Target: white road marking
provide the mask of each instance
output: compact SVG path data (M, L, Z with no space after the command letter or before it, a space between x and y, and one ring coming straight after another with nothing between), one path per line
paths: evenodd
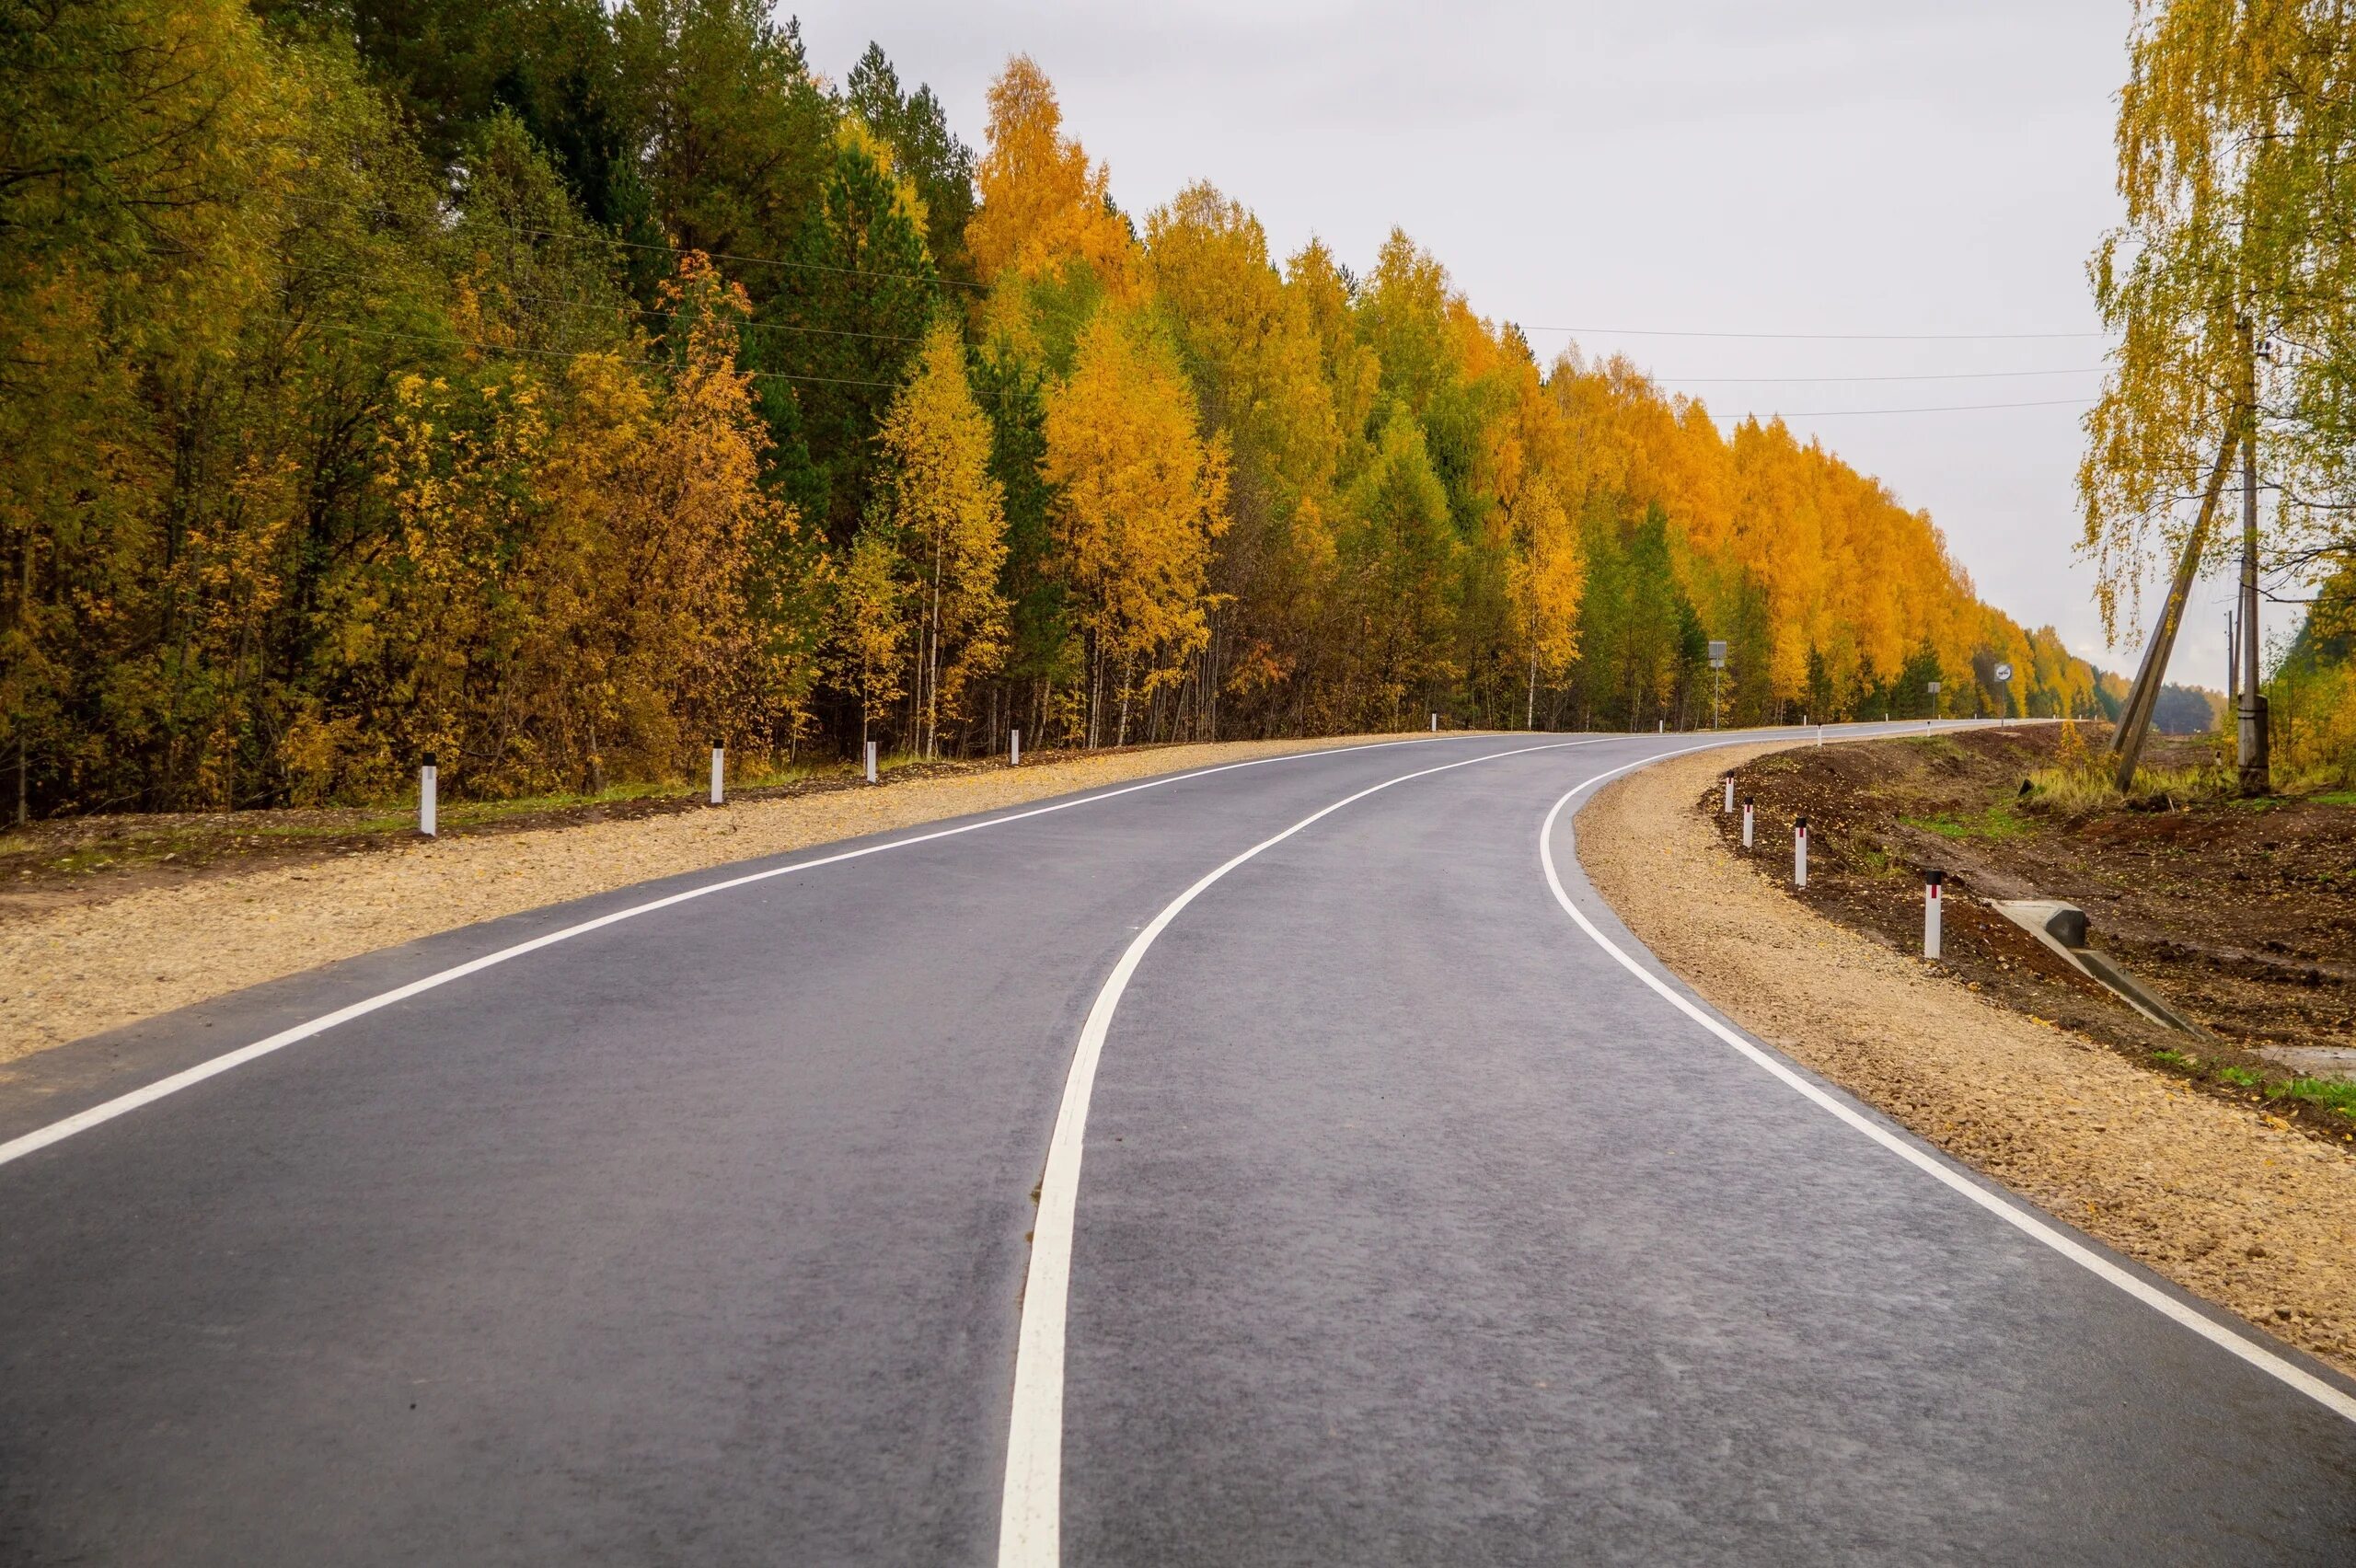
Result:
M1401 746L1432 744L1434 737L1417 735L1408 739L1252 759L1163 777L1007 814L724 880L618 910L515 944L368 997L199 1064L0 1145L1 1166L248 1063L420 994L576 937L674 905L782 876L1057 813L1136 792L1237 769Z
M1594 745L1629 737L1611 735L1493 752L1392 778L1335 801L1233 857L1196 881L1161 911L1130 943L1101 987L1081 1031L1056 1120L1040 1190L1019 1332L999 1548L999 1568L1055 1568L1060 1553L1060 1471L1068 1286L1077 1193L1090 1101L1104 1039L1127 984L1156 939L1195 898L1230 871L1337 811L1395 785L1480 763L1539 752Z
M1713 1035L1803 1097L2008 1224L2139 1301L2345 1419L2356 1423L2356 1398L2137 1277L2062 1231L2047 1218L2013 1199L1988 1190L1948 1164L1871 1120L1714 1018L1636 961L1595 925L1572 901L1559 875L1552 850L1553 830L1565 807L1581 793L1617 776L1669 757L1712 747L1703 745L1647 757L1589 778L1562 796L1548 813L1539 834L1539 858L1553 896L1581 930L1623 967Z

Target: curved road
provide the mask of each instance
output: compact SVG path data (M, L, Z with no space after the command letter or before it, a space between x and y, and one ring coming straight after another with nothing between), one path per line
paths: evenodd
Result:
M2348 1384L1998 1193L1730 1029L1658 974L1576 874L1565 795L1693 737L1442 737L1231 767L697 877L497 922L271 986L36 1058L0 1115L0 1561L8 1563L1399 1563L2356 1561L2356 1400ZM523 942L722 882L406 995L209 1076L171 1074Z

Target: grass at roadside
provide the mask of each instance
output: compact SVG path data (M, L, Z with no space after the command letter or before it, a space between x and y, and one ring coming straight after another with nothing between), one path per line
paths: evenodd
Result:
M2356 1122L2356 1083L2267 1072L2258 1068L2209 1059L2191 1052L2163 1048L2148 1053L2153 1064L2203 1085L2246 1095L2250 1102L2267 1105L2283 1101L2282 1109L2312 1108ZM2356 1142L2356 1130L2342 1134L2343 1141Z
M1996 803L1974 813L1945 813L1928 818L1904 817L1898 819L1905 825L1919 828L1949 839L1999 841L2021 836L2034 830L2032 825L2007 804Z

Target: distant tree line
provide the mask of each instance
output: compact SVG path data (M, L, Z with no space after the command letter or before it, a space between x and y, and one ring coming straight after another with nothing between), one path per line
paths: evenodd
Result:
M429 751L461 793L572 790L680 776L714 739L752 767L880 744L936 755L996 751L1018 726L1033 747L1460 724L1646 729L1712 721L1708 640L1731 643L1719 721L1929 712L1989 713L2096 713L2105 700L2089 666L1979 601L1929 518L1777 422L1718 425L1620 360L1538 359L1516 328L1478 317L1434 259L1395 232L1361 276L1316 242L1278 264L1255 217L1204 184L1137 218L1117 206L1035 65L1017 57L994 85L978 156L873 46L837 85L755 0L28 0L0 24L0 754L30 812L235 807L387 798Z

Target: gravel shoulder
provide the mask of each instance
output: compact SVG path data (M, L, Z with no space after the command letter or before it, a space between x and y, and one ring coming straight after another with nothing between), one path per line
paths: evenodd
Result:
M2356 1374L2356 1157L2271 1117L2258 1117L2073 1032L1998 1007L1869 938L1816 916L1724 845L1701 801L1723 772L1787 745L1715 750L1642 770L1605 789L1576 818L1577 854L1590 880L1639 939L1707 999L1750 1030L1981 1171L2187 1287L2341 1368Z
M0 942L0 1064L244 987L468 925L676 874L1193 768L1398 737L1346 737L1156 747L899 781L643 817L406 844L283 864L263 859L194 880L159 885L127 884L121 895L12 912Z

